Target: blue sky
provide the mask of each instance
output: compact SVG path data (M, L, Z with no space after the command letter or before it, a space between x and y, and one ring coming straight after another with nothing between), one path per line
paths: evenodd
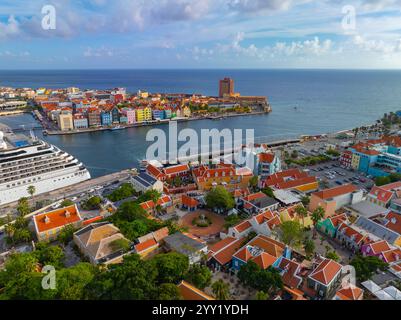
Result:
M401 69L401 0L237 0L42 0L21 1L17 0L1 0L0 5L0 69L143 68L365 68ZM50 4L56 9L56 30L46 30L42 29L42 7Z

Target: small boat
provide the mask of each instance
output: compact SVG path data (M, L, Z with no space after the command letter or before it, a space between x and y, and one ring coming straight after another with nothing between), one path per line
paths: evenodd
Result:
M121 130L125 128L121 126L120 126L116 126L110 129L112 131Z

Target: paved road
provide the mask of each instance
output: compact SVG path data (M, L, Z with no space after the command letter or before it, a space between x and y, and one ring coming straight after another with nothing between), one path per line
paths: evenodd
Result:
M37 202L46 200L50 200L51 202L55 202L66 198L78 196L96 187L103 187L116 181L120 182L129 179L132 173L130 170L126 170L111 174L97 178L85 181L81 183L71 186L35 196L34 199ZM19 202L15 202L0 207L0 217L6 216L8 214L16 215L17 213L16 208Z

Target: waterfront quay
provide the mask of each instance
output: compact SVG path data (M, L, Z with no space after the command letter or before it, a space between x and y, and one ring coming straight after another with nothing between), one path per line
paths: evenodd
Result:
M113 184L117 185L124 182L129 180L132 175L135 174L136 170L131 170L129 169L85 181L78 184L73 185L60 189L55 190L35 196L35 202L47 201L54 202L68 198L72 198L77 197L77 198L91 194L95 194L99 190L101 190L108 186ZM9 214L13 215L13 210L18 206L18 202L12 202L14 203L9 203L0 207L0 217L3 217Z
M43 88L36 89L30 101L37 109L32 114L43 126L45 134L54 135L70 134L109 130L117 130L134 127L151 126L176 121L218 120L226 118L270 113L272 109L267 97L263 96L243 96L234 92L233 87L226 87L220 83L219 96L206 96L199 94L174 93L170 94L139 91L134 94L127 92L125 88L117 88L110 90L82 90L78 88L49 89Z

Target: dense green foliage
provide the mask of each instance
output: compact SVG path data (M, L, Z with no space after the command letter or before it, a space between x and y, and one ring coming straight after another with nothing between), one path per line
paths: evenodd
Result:
M207 287L211 284L212 274L210 270L206 266L198 265L195 264L190 267L185 277L185 280L191 283L196 287L203 290L203 289Z
M96 210L100 209L102 201L102 200L99 196L95 196L90 198L82 204L82 208L86 210Z
M381 186L395 182L401 181L401 174L397 173L393 173L388 176L377 177L375 180L375 184L378 186Z
M206 196L206 201L208 208L226 211L231 209L235 207L235 202L233 197L227 189L221 186L218 186L209 192Z
M253 288L260 291L267 293L275 292L283 288L283 282L281 277L278 271L272 268L269 268L265 270L261 269L255 262L251 261L246 264L242 266L238 273L238 277L242 284Z
M289 246L295 246L300 244L300 243L304 238L304 231L303 227L299 222L295 221L285 221L280 225L280 229L278 231L281 241Z
M108 197L109 200L115 202L125 199L129 198L137 194L137 193L132 184L130 183L124 183L117 189L112 192Z
M364 281L372 278L373 274L379 270L380 270L384 271L388 269L388 264L383 261L379 258L378 257L370 256L364 257L360 255L357 255L350 263L355 269L356 275L358 280L360 281Z
M61 265L62 255L59 247L52 247L47 244L39 244L37 251L30 253L20 253L11 255L6 264L6 268L0 272L0 287L3 288L0 294L0 300L11 299L28 300L53 299L69 300L98 299L106 300L115 299L146 299L177 300L181 298L177 285L189 272L189 262L187 257L176 253L171 253L159 255L150 260L142 261L138 255L126 256L121 264L109 266L108 269L95 267L87 263L80 263L70 268L65 268ZM40 267L47 263L56 266L55 282L56 289L43 289L42 282L46 274L40 272ZM201 277L196 278L203 284L206 279ZM192 271L191 275L197 275L198 271ZM203 269L198 274L205 276Z

